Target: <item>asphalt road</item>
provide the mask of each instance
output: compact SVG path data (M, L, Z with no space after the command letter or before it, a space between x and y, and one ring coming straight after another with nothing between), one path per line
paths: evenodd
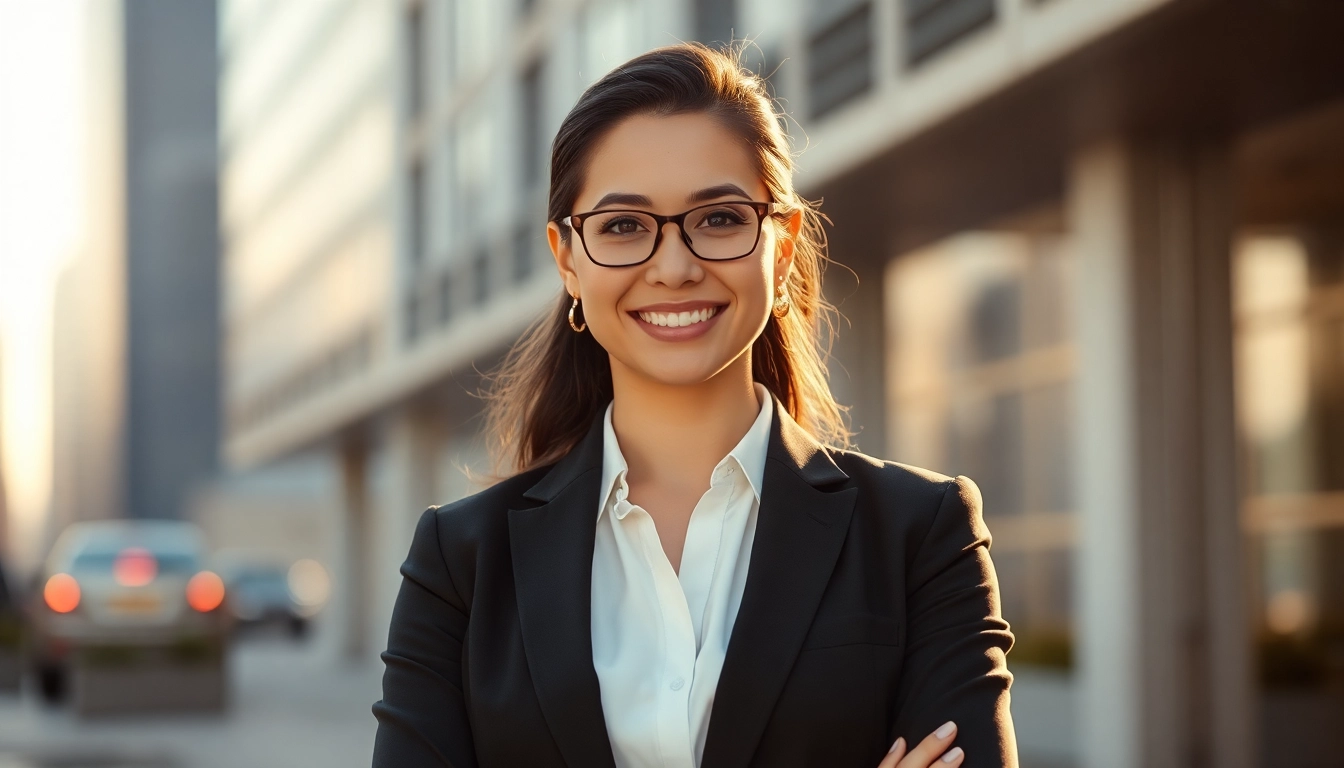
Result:
M224 714L183 713L123 715L81 721L65 708L46 707L31 693L0 693L0 768L296 768L308 766L366 768L370 763L376 723L369 708L380 695L381 663L376 660L357 665L325 657L315 646L292 643L284 639L265 637L241 642L231 651L232 705Z

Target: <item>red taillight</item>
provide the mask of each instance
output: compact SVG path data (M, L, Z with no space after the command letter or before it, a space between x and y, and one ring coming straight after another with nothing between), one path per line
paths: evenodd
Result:
M45 584L43 593L46 604L52 610L58 613L68 613L78 606L80 599L80 588L78 583L70 574L58 573L50 577Z
M113 567L114 577L119 585L133 587L148 585L154 579L157 573L157 562L152 553L143 548L135 547L129 547L120 552L114 562Z
M215 609L222 603L225 595L225 588L221 577L211 571L201 571L194 575L187 584L186 593L188 604L194 609L201 612L207 612Z

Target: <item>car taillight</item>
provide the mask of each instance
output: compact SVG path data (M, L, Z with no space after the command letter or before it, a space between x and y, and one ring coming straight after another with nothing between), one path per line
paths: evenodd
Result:
M221 577L211 571L201 571L194 575L189 581L186 588L187 603L194 609L201 612L207 612L215 609L222 603L225 595L225 588Z
M58 573L50 577L45 584L43 592L45 602L50 609L58 613L68 613L72 611L78 606L80 599L80 588L78 583L70 574Z

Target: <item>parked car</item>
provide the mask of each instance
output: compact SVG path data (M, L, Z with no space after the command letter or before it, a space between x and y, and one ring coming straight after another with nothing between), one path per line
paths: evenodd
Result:
M223 707L224 701L226 644L231 622L223 579L206 566L207 555L201 530L191 522L163 520L109 520L72 523L57 539L37 578L40 586L31 611L31 664L42 696L53 703L72 693L79 713L151 706L155 695L163 693L175 708L191 706Z
M17 595L11 593L7 570L2 556L0 556L0 690L18 690L21 676L21 653L23 637L23 627L21 607Z
M293 588L290 565L279 561L244 557L219 563L219 569L230 597L229 606L236 627L253 629L271 626L282 626L292 637L299 638L306 636L309 620L315 612L315 606L300 601Z

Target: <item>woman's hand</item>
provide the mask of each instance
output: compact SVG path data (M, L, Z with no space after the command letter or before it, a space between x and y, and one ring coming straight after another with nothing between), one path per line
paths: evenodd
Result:
M903 737L896 740L888 754L877 768L928 768L935 765L953 768L962 764L965 754L959 746L948 749L955 737L956 727L954 723L949 721L930 734L916 747L907 754L907 745Z

